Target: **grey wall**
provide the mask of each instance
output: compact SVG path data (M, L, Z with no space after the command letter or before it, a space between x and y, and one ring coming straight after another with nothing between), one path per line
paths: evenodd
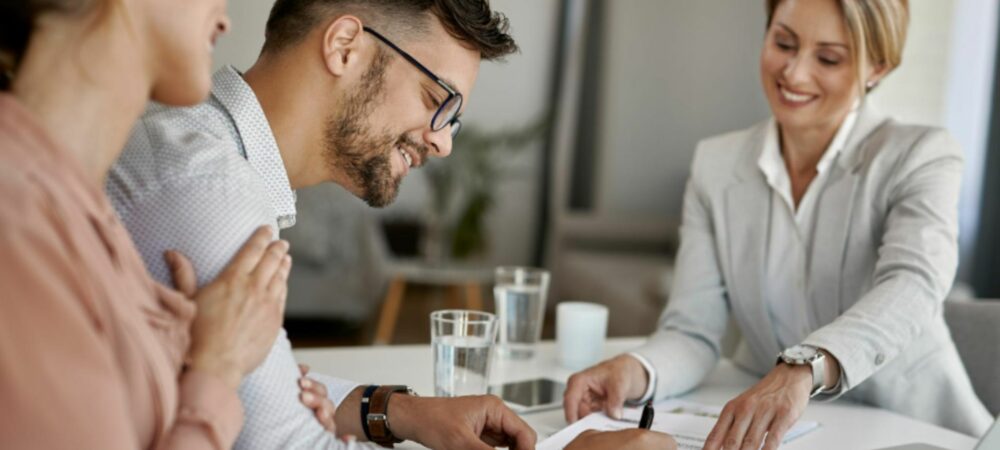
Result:
M767 105L759 87L757 59L765 28L762 1L625 0L607 2L605 62L600 137L597 203L598 216L675 217L679 215L682 195L695 145L701 139L722 132L746 127L767 116Z

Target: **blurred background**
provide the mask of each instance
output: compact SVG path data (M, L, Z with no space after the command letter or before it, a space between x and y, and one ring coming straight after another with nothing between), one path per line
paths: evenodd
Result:
M499 265L543 266L552 272L548 319L542 336L553 336L552 306L565 299L597 302L610 306L609 336L640 335L650 332L668 298L683 192L696 142L709 136L750 126L770 116L759 82L758 59L765 28L764 0L491 0L493 8L507 15L522 52L501 63L484 63L463 118L464 128L449 159L439 160L407 176L396 204L381 210L372 210L334 184L298 191L298 224L282 234L291 241L296 264L291 275L287 328L295 346L429 343L428 312L446 307L492 308L492 268ZM902 65L870 96L880 109L902 121L946 127L962 145L967 159L961 206L961 267L953 298L1000 298L1000 121L996 70L998 1L994 0L910 0L911 26ZM229 3L233 27L215 49L216 65L230 64L245 70L257 57L271 0L244 0Z

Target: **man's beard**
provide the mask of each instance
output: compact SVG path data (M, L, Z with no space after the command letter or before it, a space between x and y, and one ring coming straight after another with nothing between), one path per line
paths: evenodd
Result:
M361 86L354 92L347 94L339 106L339 111L328 121L325 132L324 160L332 171L341 170L360 191L356 193L371 207L384 207L394 202L403 176L393 178L391 159L396 151L395 144L409 141L405 136L395 137L387 130L375 132L365 123L385 91L385 70L390 58L386 51L379 49L371 66L362 77Z

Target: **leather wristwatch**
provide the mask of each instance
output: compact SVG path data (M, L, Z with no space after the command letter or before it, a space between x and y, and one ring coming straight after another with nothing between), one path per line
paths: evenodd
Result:
M824 354L815 347L807 345L796 345L781 352L778 356L778 363L783 363L791 365L809 365L811 368L813 381L810 393L810 398L828 391L825 387L826 385L826 373L827 361Z
M386 448L393 448L394 444L404 441L394 436L390 428L388 405L391 394L400 393L416 396L415 392L407 386L400 385L378 386L373 385L365 389L361 402L362 427L368 440Z

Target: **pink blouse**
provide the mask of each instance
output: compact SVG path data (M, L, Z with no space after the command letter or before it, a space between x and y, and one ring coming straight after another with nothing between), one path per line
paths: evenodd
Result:
M189 326L195 311L194 304L176 292L157 287L147 273L139 255L99 187L87 179L77 160L48 137L31 114L11 95L0 92L0 448L159 449L231 448L242 423L242 409L235 391L213 376L195 371L182 372L182 361L189 344Z

